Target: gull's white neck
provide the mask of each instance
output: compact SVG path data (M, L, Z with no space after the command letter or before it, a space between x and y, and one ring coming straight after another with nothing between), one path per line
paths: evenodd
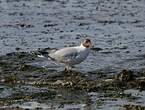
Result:
M79 47L81 48L90 49L90 48L85 47L82 43Z
M79 46L82 48L87 48L82 44Z

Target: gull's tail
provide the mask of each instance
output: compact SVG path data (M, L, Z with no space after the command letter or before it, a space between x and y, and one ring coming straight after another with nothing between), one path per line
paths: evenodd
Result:
M50 54L46 51L39 51L39 54L37 56L41 58L47 58L52 60L56 60L50 56Z
M44 57L48 58L49 57L49 53L47 52L39 51L38 57Z

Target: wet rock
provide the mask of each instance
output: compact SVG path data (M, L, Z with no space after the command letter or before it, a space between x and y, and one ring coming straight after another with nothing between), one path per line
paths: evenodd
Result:
M122 70L116 77L116 80L118 80L122 82L127 82L135 79L133 72L131 70L127 70L126 69Z
M137 85L139 90L141 90L139 91L145 90L145 79L141 80L136 81L139 82L137 84L139 85Z
M145 107L140 105L133 105L127 104L129 105L124 105L125 110L145 110Z

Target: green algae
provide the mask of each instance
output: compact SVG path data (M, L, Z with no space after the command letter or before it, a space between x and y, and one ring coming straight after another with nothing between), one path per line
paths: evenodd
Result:
M35 65L31 65L28 63L34 62L37 57L37 52L25 53L27 52L19 52L17 53L13 53L3 56L0 57L0 72L1 84L5 84L8 85L13 88L13 94L8 97L0 99L0 102L3 106L4 104L9 105L20 102L23 100L23 102L33 100L37 100L41 101L48 100L58 100L58 99L63 103L80 103L79 100L74 99L72 100L67 99L65 102L64 97L67 93L63 96L58 94L58 91L62 91L60 90L79 93L77 92L83 93L84 95L88 93L93 92L103 93L102 97L109 97L109 98L114 100L119 99L136 100L136 97L134 97L130 94L128 94L124 93L124 90L129 89L137 89L143 91L145 88L145 78L141 75L145 75L140 73L137 77L133 71L124 69L115 75L107 75L107 73L104 73L100 71L96 71L88 72L89 74L88 75L84 75L84 74L78 71L73 71L73 70L69 72L62 71L56 72L58 71L52 71L46 68L34 66ZM33 87L39 88L39 89L44 87L48 89L47 91L41 91L29 93L25 92L23 89L19 91L14 86L19 85L23 86L25 85L29 85ZM100 99L99 98L96 102L98 107L104 104L104 102ZM80 99L84 101L88 100L87 97Z
M87 76L83 76L82 73L81 73L77 71L72 71L69 73L67 73L63 71L59 73L54 72L53 76L52 73L53 73L51 70L51 76L49 70L45 68L33 66L34 65L28 65L28 63L35 60L37 52L26 53L26 52L20 52L16 53L12 53L2 57L0 59L1 74L3 74L3 78L5 83L12 83L21 82L22 79L24 83L25 82L30 81L37 83L33 83L40 86L45 85L49 86L53 88L65 88L75 90L97 91L100 90L120 90L130 88L137 88L144 89L144 81L139 79L137 80L135 79L135 75L133 75L133 72L129 70L123 70L110 80L107 81L108 76L104 73L98 71L94 72L88 72L92 75L97 75L97 80L93 79L95 78L90 78ZM45 77L42 76L44 73ZM36 82L38 81L39 83Z

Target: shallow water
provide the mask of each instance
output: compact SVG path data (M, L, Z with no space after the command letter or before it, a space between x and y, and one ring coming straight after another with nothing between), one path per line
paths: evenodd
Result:
M87 60L79 65L77 65L75 69L89 74L89 72L93 73L93 71L103 71L106 73L115 73L124 68L135 70L139 70L144 69L145 65L145 0L103 0L105 1L97 0L29 0L0 0L0 55L4 55L8 53L15 52L25 51L27 52L45 48L60 48L64 47L69 46L79 45L79 43L84 37L89 36L93 43L93 48ZM133 97L135 92L140 92L134 95L139 99L135 100L131 100L127 98L117 98L107 97L105 93L90 93L78 94L71 91L70 94L66 90L58 91L50 90L46 87L47 88L34 87L30 85L20 85L13 87L6 85L0 84L0 99L7 99L14 96L12 95L16 93L19 94L25 91L24 96L32 92L32 96L36 93L44 93L48 94L52 91L54 92L48 97L44 97L44 99L26 98L26 100L13 100L12 104L1 107L3 108L12 107L28 108L36 108L66 110L70 109L81 110L106 110L106 108L112 110L123 109L123 105L127 103L141 105L145 106L144 92L145 91L141 92L134 90L129 90L124 94L129 94L131 93ZM62 71L64 66L55 63L49 60L37 58L34 62L28 63L30 64L43 67L47 67L51 71ZM101 50L97 52L97 48L101 48Z
M80 40L86 36L89 36L93 42L94 48L98 47L104 50L97 52L92 52L88 58L85 62L78 66L79 69L89 71L93 69L103 69L113 71L117 69L128 68L139 69L145 66L144 60L145 61L144 55L145 51L145 30L144 32L145 26L145 4L144 0L125 0L121 1L117 0L107 0L103 1L97 0L85 0L87 1L79 0L36 0L18 0L14 1L10 0L7 1L1 0L0 5L1 12L0 13L0 34L1 32L0 41L0 54L2 55L10 52L19 51L29 51L36 50L39 48L48 48L46 47L55 48L61 48L65 46L79 45Z

